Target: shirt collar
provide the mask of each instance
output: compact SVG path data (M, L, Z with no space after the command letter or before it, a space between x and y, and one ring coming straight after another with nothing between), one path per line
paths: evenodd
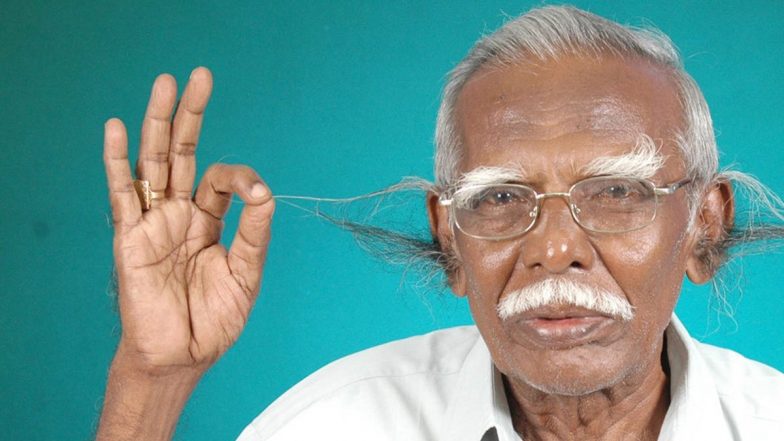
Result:
M724 417L716 386L696 343L690 336L680 320L673 314L670 324L664 333L667 343L667 355L670 367L670 404L658 439L678 440L709 439L713 441L728 441L732 439L730 435L732 431Z
M709 439L713 441L730 441L730 430L724 417L715 385L696 345L679 319L673 314L671 321L665 332L667 343L667 355L670 367L670 387L671 401L658 439L677 440ZM455 395L448 405L444 429L445 439L481 440L488 430L495 428L498 441L517 441L521 439L514 430L501 374L494 366L487 347L482 338L478 337L476 342L466 358L460 371Z
M446 415L443 439L482 440L488 430L495 428L498 441L516 441L520 439L514 430L504 388L502 376L493 364L488 348L480 336L465 359L460 371L455 394L449 402Z

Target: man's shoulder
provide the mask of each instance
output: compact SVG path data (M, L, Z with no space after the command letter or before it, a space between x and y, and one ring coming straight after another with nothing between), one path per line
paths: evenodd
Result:
M701 354L706 366L710 371L720 400L725 410L731 413L742 414L763 420L775 421L784 427L784 374L774 368L748 358L732 350L703 343L697 343L697 347Z
M480 337L475 325L445 329L380 345L339 359L323 367L301 381L280 397L252 422L240 436L241 441L264 439L285 440L341 431L344 439L351 439L351 433L383 433L389 439L402 439L394 436L399 427L394 427L396 421L420 419L434 414L434 409L447 401L465 359ZM432 421L416 421L426 433Z

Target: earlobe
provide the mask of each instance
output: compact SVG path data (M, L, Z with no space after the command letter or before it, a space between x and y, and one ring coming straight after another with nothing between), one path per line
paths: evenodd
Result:
M726 247L725 242L734 222L734 202L732 190L730 183L724 179L712 184L704 196L696 216L694 228L697 236L686 264L686 274L691 281L696 284L704 284L712 278L726 259Z
M708 271L708 267L704 263L694 256L693 255L687 260L686 267L686 274L690 281L695 284L700 285L708 282L713 275L712 273Z
M448 208L440 204L438 194L430 191L427 196L427 209L431 235L440 248L440 250L444 255L443 264L450 288L456 296L461 297L466 296L466 289L465 276L460 264L460 260L454 247L453 240L453 232L449 220Z
M450 286L453 293L458 297L465 297L467 294L465 278L464 271L458 267L452 273L449 277Z

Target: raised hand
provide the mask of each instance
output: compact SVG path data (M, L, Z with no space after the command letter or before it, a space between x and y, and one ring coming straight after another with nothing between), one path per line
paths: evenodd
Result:
M136 167L137 179L149 181L152 191L160 194L146 211L135 191L128 158L126 129L120 120L112 119L105 124L104 157L115 231L114 248L122 331L119 347L112 366L99 436L103 439L122 439L114 429L128 423L112 424L126 412L144 413L152 396L160 396L168 387L179 392L170 394L176 403L152 403L163 408L181 408L198 378L239 338L259 290L274 206L270 191L253 170L244 166L218 164L209 168L193 196L196 165L195 152L205 109L212 89L211 73L205 68L197 68L192 73L172 122L177 90L174 78L164 74L155 80L143 124L139 157ZM237 232L228 251L220 243L223 221L234 193L245 202ZM150 432L139 429L132 436L152 436ZM113 403L121 403L125 410L114 408Z
M112 119L106 123L104 155L115 229L114 250L118 282L122 332L120 352L138 363L138 367L157 374L190 367L206 369L236 341L247 320L259 289L274 203L267 188L252 170L244 166L216 165L209 168L193 197L196 164L195 152L204 113L212 88L211 74L206 68L197 68L191 75L172 123L171 115L176 99L176 83L170 75L161 75L155 81L143 124L139 157L136 169L138 179L149 181L152 191L165 193L164 198L154 200L150 209L144 212L134 189L127 156L127 135L121 120ZM237 194L245 202L236 236L228 252L219 242L223 226L222 219L229 207L232 194Z

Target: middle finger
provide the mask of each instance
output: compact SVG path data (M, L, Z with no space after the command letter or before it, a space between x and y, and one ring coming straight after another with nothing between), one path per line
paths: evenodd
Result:
M174 119L172 132L171 147L169 153L169 184L168 191L171 196L183 199L191 199L192 195L196 169L195 152L202 124L203 117L212 89L212 75L208 69L200 67L193 71L183 94Z
M168 162L171 126L171 115L176 99L177 88L176 82L172 76L167 74L162 74L155 79L142 127L139 157L136 166L136 174L139 179L150 181L151 190L158 192L164 191L167 187L168 175Z

